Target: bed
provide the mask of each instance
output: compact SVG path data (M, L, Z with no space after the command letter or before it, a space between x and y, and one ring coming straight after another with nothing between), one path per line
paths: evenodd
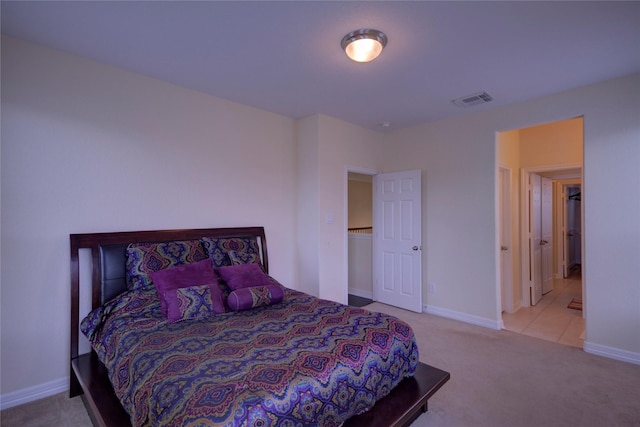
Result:
M70 396L82 395L93 424L102 426L155 425L260 425L385 426L408 425L427 408L427 401L449 378L449 373L419 362L417 345L410 326L393 317L320 299L288 288L269 275L266 235L262 227L247 227L80 234L71 235L71 349ZM81 255L85 249L90 255L90 313L81 313ZM91 341L91 350L80 355L81 333Z

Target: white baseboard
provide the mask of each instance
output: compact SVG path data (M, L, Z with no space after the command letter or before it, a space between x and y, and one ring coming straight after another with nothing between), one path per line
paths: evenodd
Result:
M372 292L373 291L368 291L359 289L349 288L348 291L349 294L360 297L369 299L373 299Z
M4 410L16 406L34 401L60 393L64 392L69 390L69 378L63 378L52 381L20 390L0 395L0 410Z
M451 310L427 305L423 305L423 312L430 314L455 320L495 330L501 330L504 326L502 320L494 320Z
M583 345L583 350L588 353L597 355L633 364L640 365L640 353L633 352L626 350L585 341Z

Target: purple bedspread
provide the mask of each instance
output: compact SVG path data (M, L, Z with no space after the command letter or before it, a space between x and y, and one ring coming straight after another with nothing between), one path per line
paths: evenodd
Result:
M168 323L162 314L155 291L128 292L90 313L82 322L82 329L108 371L116 394L131 417L133 426L194 426L199 425L242 426L338 426L352 416L368 410L404 378L413 374L418 362L418 351L413 332L407 324L393 317L316 298L287 288L283 302L271 306L217 315L208 319Z

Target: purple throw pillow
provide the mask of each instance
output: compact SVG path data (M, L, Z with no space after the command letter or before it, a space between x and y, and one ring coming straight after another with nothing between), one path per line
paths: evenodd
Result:
M226 283L232 291L243 288L272 285L272 283L267 275L262 270L259 264L252 263L250 264L241 264L218 268L215 270L218 274Z
M214 238L204 237L201 241L204 248L208 256L212 259L215 268L232 265L233 263L228 253L231 251L247 256L250 254L255 254L259 257L260 251L256 237L240 237Z
M237 289L230 293L227 299L227 304L231 310L238 311L275 304L281 302L284 296L284 291L280 286L272 284L271 285L243 288Z
M185 264L162 270L148 273L158 293L163 314L169 318L179 318L176 291L177 289L203 285L209 285L214 309L217 313L221 313L225 312L224 306L216 275L212 267L212 262L209 258L205 260L189 264Z
M177 304L174 311L173 302L169 302L169 311L171 314L168 319L171 323L184 320L193 319L204 319L214 315L219 312L216 308L216 302L222 304L221 294L217 286L213 289L218 289L217 296L212 291L212 287L206 284L205 285L182 288L175 290L176 294L175 304Z
M186 240L184 241L174 241L158 243L133 243L129 244L126 250L126 270L127 286L129 290L133 290L144 289L151 286L151 279L149 275L152 272L162 270L179 265L193 263L207 259L207 256L199 240Z

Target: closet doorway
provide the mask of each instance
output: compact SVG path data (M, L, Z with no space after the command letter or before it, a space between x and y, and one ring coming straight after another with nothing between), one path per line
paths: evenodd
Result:
M372 237L373 223L373 174L348 171L347 182L347 245L348 305L361 307L373 302L373 241Z

